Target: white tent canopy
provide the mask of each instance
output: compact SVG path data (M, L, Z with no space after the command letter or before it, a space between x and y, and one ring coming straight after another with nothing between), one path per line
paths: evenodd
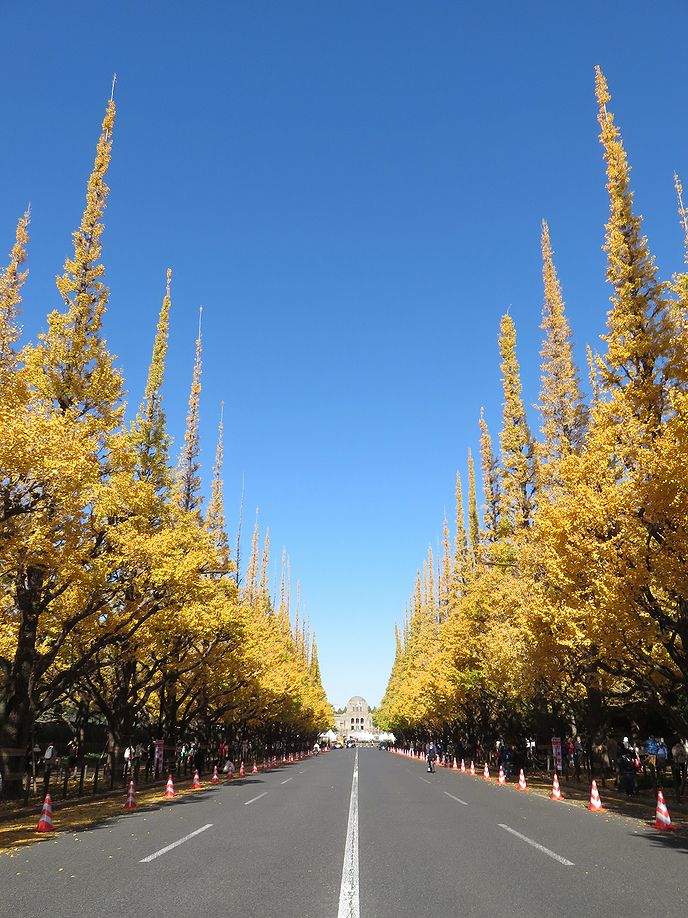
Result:
M336 739L336 735L332 729L331 729L318 735L321 740L326 740L333 743Z

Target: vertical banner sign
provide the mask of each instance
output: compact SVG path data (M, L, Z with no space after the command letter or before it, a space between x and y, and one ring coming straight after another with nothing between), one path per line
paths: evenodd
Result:
M552 737L551 743L552 745L552 750L556 771L560 774L562 771L562 745L560 737Z

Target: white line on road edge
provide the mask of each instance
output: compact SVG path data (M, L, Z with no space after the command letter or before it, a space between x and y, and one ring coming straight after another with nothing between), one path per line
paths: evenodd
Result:
M175 842L165 847L145 858L141 859L139 863L147 863L175 848L208 829L208 828L212 827L212 824L207 824L202 827L192 832Z
M574 863L550 850L524 835L504 824L497 824L502 828L517 837L524 841L538 850L556 860L565 866L575 866Z
M444 794L459 803L465 806L468 806L468 803L465 801L445 791Z
M268 791L266 791L253 798L248 801L245 802L244 805L248 805L260 799L266 795Z
M337 918L360 918L359 887L358 805L358 748L356 748L345 850Z
M281 782L279 782L283 785L287 783L293 779L293 776L286 779Z

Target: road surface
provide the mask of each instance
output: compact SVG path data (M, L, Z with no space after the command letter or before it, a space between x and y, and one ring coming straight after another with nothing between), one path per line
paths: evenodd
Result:
M473 916L477 918L550 916L624 918L647 914L685 917L688 900L688 839L646 828L634 820L588 812L583 808L508 789L447 769L430 776L419 762L374 749L341 750L215 787L170 804L133 812L78 833L62 835L0 858L0 917L5 918L82 918L152 918L174 916L200 918L383 918Z

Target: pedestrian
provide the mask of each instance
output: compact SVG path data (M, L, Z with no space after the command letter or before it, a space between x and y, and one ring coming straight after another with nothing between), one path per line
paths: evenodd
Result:
M672 771L675 795L678 802L681 798L685 782L686 758L686 751L683 743L678 737L676 742L672 748L671 752L672 758Z
M51 772L55 768L57 760L57 754L53 743L49 742L43 755L44 775L44 792L47 793L49 787Z
M72 770L72 777L75 778L77 773L78 749L78 742L75 736L68 743L67 751L68 755L68 768Z
M664 773L668 758L668 750L663 737L660 737L657 747L656 760L656 767L658 786L663 786Z
M427 745L426 749L427 769L428 772L434 772L435 768L435 761L437 757L437 751L434 742L430 741Z
M636 781L635 752L630 746L628 738L624 737L623 743L619 745L617 757L617 770L619 777L619 784L620 788L624 789L627 797L632 797L636 790Z

